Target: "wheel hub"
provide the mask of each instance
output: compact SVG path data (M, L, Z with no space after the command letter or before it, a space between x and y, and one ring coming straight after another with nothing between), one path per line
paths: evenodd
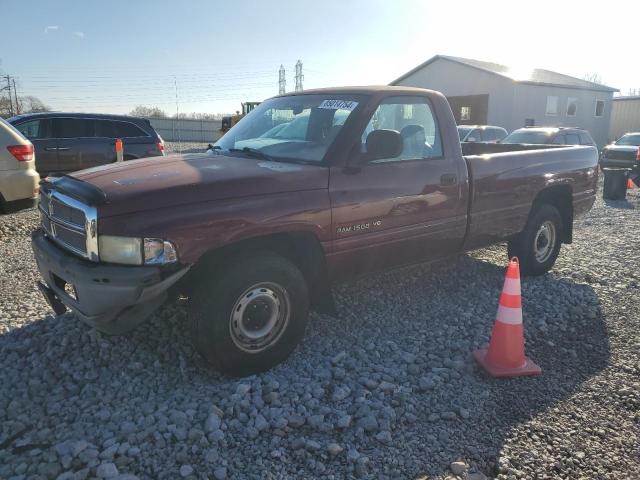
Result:
M237 347L247 352L256 353L264 350L279 340L289 320L290 312L290 301L285 289L279 285L271 283L263 283L247 289L237 300L231 313L230 324L231 337Z
M534 244L534 251L537 262L542 263L548 260L554 251L556 240L556 228L552 221L546 221L540 225L535 237Z

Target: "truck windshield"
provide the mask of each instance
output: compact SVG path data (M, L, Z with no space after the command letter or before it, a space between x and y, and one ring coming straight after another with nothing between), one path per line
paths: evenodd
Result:
M215 145L217 151L258 151L277 161L297 161L307 163L320 163L347 120L365 97L357 95L311 95L296 95L274 98L263 102L224 135Z
M518 130L513 132L503 139L500 143L515 144L548 144L551 137L551 132L543 131L534 131Z
M640 134L627 134L618 139L615 143L616 145L627 146L640 146Z

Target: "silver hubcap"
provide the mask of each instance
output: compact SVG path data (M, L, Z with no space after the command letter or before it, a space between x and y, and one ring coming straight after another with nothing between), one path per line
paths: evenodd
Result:
M248 288L239 298L232 309L230 321L230 329L231 337L237 347L244 351L251 353L257 353L266 349L278 341L285 330L289 320L291 310L289 297L285 289L277 284L269 283L262 283Z
M537 262L542 263L548 260L554 250L556 239L556 228L552 221L545 221L539 228L536 234L534 242L534 249Z

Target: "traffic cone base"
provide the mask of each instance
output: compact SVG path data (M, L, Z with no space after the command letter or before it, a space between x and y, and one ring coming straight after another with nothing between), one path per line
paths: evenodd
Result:
M488 348L483 348L473 352L474 357L479 364L493 377L506 377L527 376L540 375L542 372L541 368L525 355L524 360L524 364L518 367L503 367L487 360Z

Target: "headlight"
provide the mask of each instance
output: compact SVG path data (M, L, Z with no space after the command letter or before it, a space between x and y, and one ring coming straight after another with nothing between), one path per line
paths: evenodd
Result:
M151 238L143 238L145 239L126 237L104 235L99 237L99 256L101 261L109 263L113 263L129 265L140 265L145 264L156 265L170 263L175 263L177 260L177 254L175 248L172 243L161 239Z
M109 263L116 263L130 265L142 265L142 242L140 238L136 238L115 236L104 235L99 237L99 256L101 261Z
M171 242L160 239L152 238L144 238L144 254L145 264L156 264L175 263L177 260L177 256L175 248Z

